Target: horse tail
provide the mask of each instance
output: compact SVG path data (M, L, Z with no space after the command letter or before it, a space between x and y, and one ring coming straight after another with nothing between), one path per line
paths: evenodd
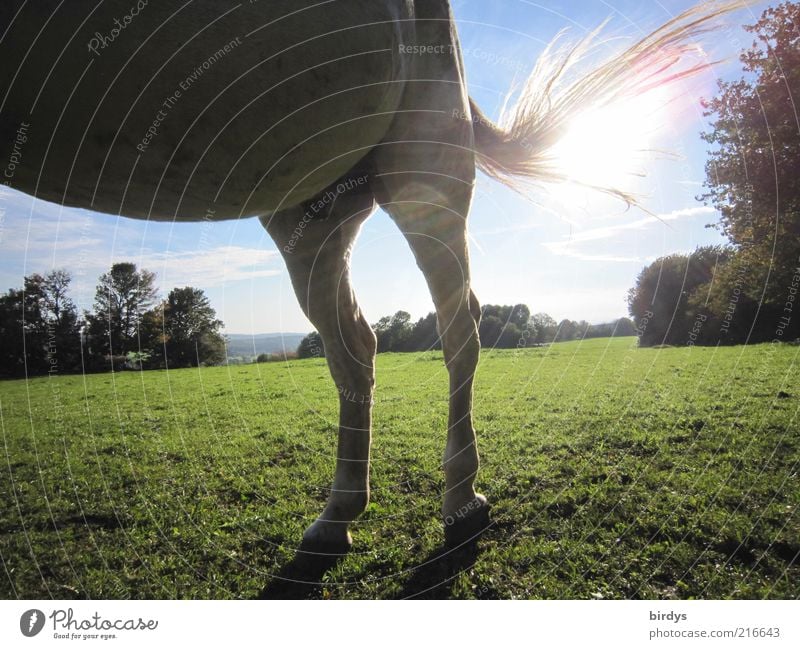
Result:
M601 108L617 101L641 95L654 88L684 79L712 66L715 62L702 62L681 70L677 64L686 54L699 49L692 41L697 37L715 29L717 17L742 6L737 2L715 3L705 2L680 14L624 51L577 78L568 81L569 74L594 45L602 25L575 44L567 47L560 46L561 33L548 45L538 59L531 74L523 85L514 104L504 110L497 125L486 117L471 98L470 103L478 168L486 174L518 191L523 191L526 182L542 183L566 181L566 176L554 163L552 151L574 118L588 109ZM588 185L598 190L616 196L629 204L637 204L635 196L616 188Z

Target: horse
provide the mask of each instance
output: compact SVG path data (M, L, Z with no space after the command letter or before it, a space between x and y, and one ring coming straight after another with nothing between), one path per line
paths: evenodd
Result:
M575 115L691 76L711 64L683 65L684 56L731 6L709 3L685 11L623 51L577 75L597 40L598 30L569 46L556 39L541 55L499 122L491 121L469 96L455 20L448 0L271 0L267 2L109 0L99 3L82 0L5 0L0 7L0 150L13 152L3 183L45 201L140 219L195 221L257 217L280 250L301 307L322 338L326 360L340 400L337 459L333 483L323 512L304 532L301 546L316 552L344 552L353 544L348 528L368 505L372 405L375 380L376 338L353 293L349 270L351 251L363 222L380 206L404 235L431 292L449 381L449 416L443 463L445 486L441 511L447 545L473 539L490 524L488 499L474 490L480 463L472 419L473 380L479 356L480 304L471 287L467 220L478 170L523 192L531 184L565 180L549 155ZM637 199L616 188L598 187L632 203Z

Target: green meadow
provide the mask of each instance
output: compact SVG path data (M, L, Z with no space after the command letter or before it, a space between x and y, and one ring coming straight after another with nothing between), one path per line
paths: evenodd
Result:
M491 501L493 524L476 544L446 552L439 513L447 408L447 376L440 353L379 355L374 415L371 505L353 528L354 549L337 561L317 562L297 552L302 531L322 509L333 473L338 397L323 360L178 370L54 377L0 383L0 555L0 595L6 598L388 598L411 597L505 598L800 598L800 366L800 345L756 345L747 347L638 349L634 337L562 343L539 349L483 351L476 381L474 413L482 464L478 487Z

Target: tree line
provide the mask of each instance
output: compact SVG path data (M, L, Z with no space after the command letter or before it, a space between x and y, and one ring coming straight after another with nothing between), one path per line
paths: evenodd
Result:
M511 305L489 305L482 306L479 328L479 337L483 348L511 349L542 346L555 342L601 337L635 335L635 325L628 317L602 324L590 324L584 320L576 321L564 319L559 322L546 313L531 314L529 307L523 304ZM441 349L441 343L437 329L436 314L432 312L414 322L408 312L400 311L391 316L385 316L371 326L377 337L377 352L416 352ZM324 346L319 334L315 331L306 336L297 347L297 358L324 357Z
M800 92L800 2L786 2L765 10L758 22L744 28L754 36L754 44L739 55L748 79L730 82L718 81L718 96L704 102L705 116L711 118L711 130L702 136L712 147L706 165L705 193L697 198L713 205L722 215L718 227L728 240L730 245L697 248L693 253L664 256L642 270L628 297L629 311L635 322L641 345L735 344L772 341L793 341L800 337L800 129L795 105Z
M222 326L203 291L194 287L172 288L164 300L159 298L155 274L145 269L139 270L134 263L116 263L98 278L92 311L80 313L69 293L72 276L65 270L53 270L45 275L35 274L25 277L22 287L10 290L0 297L0 339L4 342L0 351L0 376L15 377L60 373L91 372L125 369L177 368L222 363L226 358L225 341L220 331Z

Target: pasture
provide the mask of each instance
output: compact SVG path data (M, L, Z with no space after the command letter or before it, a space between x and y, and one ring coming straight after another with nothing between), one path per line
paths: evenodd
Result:
M800 453L798 345L757 345L748 347L637 349L633 337L556 344L548 348L482 352L475 388L475 420L483 466L476 487L490 499L494 524L475 546L446 554L439 514L443 477L440 469L447 415L447 375L439 352L379 355L375 402L371 505L353 527L354 550L338 562L312 568L295 558L302 531L322 509L333 470L338 399L324 360L155 372L69 376L0 383L0 499L0 595L6 598L223 598L286 597L353 598L441 597L480 598L800 598Z

